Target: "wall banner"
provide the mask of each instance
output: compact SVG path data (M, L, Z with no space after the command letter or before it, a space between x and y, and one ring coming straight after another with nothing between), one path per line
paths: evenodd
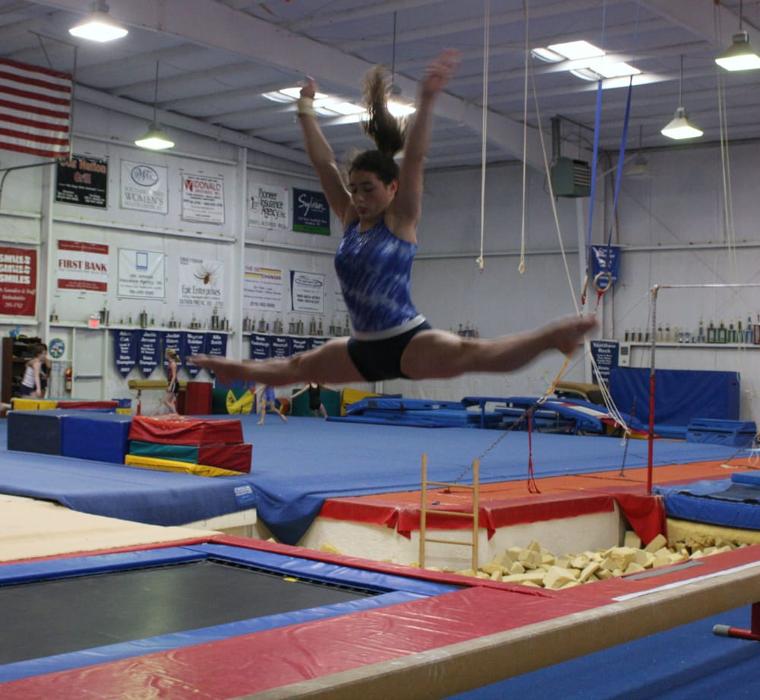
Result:
M59 240L57 250L57 288L65 290L82 290L106 293L108 289L109 273L109 246L101 244Z
M56 168L56 178L55 201L64 203L103 208L107 207L108 160L92 158L75 154L70 160L58 160Z
M224 265L223 261L201 259L182 256L179 258L178 291L178 301L181 306L209 307L216 306L221 313L224 303Z
M186 356L188 357L193 355L205 353L205 341L206 333L186 332L185 337ZM191 378L195 378L202 369L194 365L190 364L185 360L186 369Z
M614 284L618 279L620 267L620 260L621 248L618 246L611 246L599 245L597 246L591 246L591 279L595 280L600 273L609 273L611 276L611 283ZM600 278L599 290L605 291L607 282L605 279Z
M244 308L257 310L282 311L283 283L283 270L278 268L251 265L246 264L244 269L243 296Z
M37 264L37 251L33 249L0 246L0 314L16 316L36 316L36 286Z
M157 166L122 160L121 165L120 194L120 202L121 208L165 214L168 214L168 168L164 166Z
M619 342L610 340L590 340L590 347L591 353L598 367L600 376L607 385L609 384L609 378L612 369L618 367L619 353ZM597 377L594 375L594 383L597 383Z
M269 229L290 230L290 188L256 183L249 183L248 200L248 225Z
M175 349L179 357L178 368L186 364L187 351L186 340L186 333L182 331L167 331L163 333L163 348L162 359L164 367L168 369L168 362L165 357L167 349Z
M160 252L123 249L118 249L118 277L117 296L121 298L160 299L165 299L165 254Z
M293 188L293 231L309 233L330 236L330 210L326 197L322 192Z
M224 204L224 180L222 176L211 176L182 173L182 197L181 218L185 221L206 223L223 224L225 219Z
M309 338L301 338L291 337L291 354L297 354L301 352L307 351L310 347Z
M149 377L154 370L158 367L161 361L161 333L157 331L142 330L144 331L134 331L139 334L138 351L138 365L144 377Z
M291 352L291 347L290 338L286 336L271 336L272 358L285 358L290 356Z
M123 377L127 377L137 363L139 338L140 331L136 330L112 330L113 342L114 362L118 371Z
M206 341L205 350L206 354L214 356L226 357L227 335L220 333L206 333Z
M325 274L294 271L290 271L291 291L291 310L315 313L324 313L324 298Z
M259 334L252 334L250 337L250 358L256 360L261 360L270 358L272 354L271 336Z

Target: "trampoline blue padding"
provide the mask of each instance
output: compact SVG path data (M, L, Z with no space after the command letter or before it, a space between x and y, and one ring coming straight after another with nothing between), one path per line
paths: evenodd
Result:
M484 454L502 434L491 431L454 428L436 432L433 441L429 429L340 423L293 417L286 424L275 420L257 427L255 417L242 417L246 441L254 443L254 463L250 474L210 479L192 475L129 468L124 466L55 456L3 451L5 425L0 422L0 493L55 501L75 510L153 524L168 525L184 524L255 507L259 517L280 541L293 544L304 534L327 498L419 489L421 453L428 453L431 479L449 481L459 478L474 458ZM533 453L536 476L542 477L620 469L625 447L620 439L548 434L533 435ZM528 434L511 432L481 459L481 481L485 484L526 478ZM735 450L721 445L656 441L654 456L656 465L727 459ZM647 464L647 444L643 441L629 441L625 464L629 469Z
M731 475L731 479L733 483L751 485L749 486L754 486L760 489L760 472L756 471L749 471L747 472L736 472Z
M663 496L665 510L668 517L734 528L760 530L760 488L736 483L730 479L698 481L685 485L655 488L655 492Z

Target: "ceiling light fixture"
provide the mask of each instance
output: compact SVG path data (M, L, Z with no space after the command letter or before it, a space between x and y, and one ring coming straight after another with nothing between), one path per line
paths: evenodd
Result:
M94 10L80 22L70 28L69 33L75 37L103 43L124 37L128 34L128 30L110 17L108 5L103 0L99 0L93 4Z
M690 122L682 101L683 71L683 54L680 58L679 100L678 105L673 118L660 132L665 136L672 139L678 140L701 137L704 132Z
M715 58L715 62L727 71L743 71L760 69L760 56L750 43L748 33L742 29L743 19L743 12L742 1L740 0L739 9L739 32L733 35L731 46L721 53Z
M158 151L173 148L175 144L162 129L157 120L157 100L158 92L159 64L157 61L156 66L156 72L153 107L153 119L148 131L134 142L137 146L145 149Z

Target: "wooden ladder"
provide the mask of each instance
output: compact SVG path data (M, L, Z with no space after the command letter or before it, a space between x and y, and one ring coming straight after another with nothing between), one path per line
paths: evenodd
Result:
M421 463L420 533L419 542L419 562L421 567L426 567L426 546L427 542L472 547L472 570L478 571L479 504L479 460L475 459L472 464L473 477L471 485L456 483L429 481L427 477L428 469L428 459L427 454L423 453ZM454 517L467 518L472 520L472 535L470 541L439 538L432 538L427 536L427 519L428 513L446 515ZM429 507L427 503L428 486L463 489L472 491L472 511L456 511L440 508Z

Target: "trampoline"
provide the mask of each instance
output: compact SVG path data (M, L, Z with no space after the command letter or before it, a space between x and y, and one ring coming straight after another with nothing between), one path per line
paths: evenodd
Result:
M0 614L4 631L0 645L0 682L87 665L140 655L150 651L168 650L243 634L385 606L457 590L454 586L357 569L265 551L215 544L203 544L90 556L46 560L0 566Z

